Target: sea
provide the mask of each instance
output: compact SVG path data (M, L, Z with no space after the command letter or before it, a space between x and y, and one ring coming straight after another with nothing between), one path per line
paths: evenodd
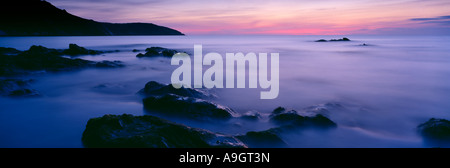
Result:
M33 45L41 45L48 48L65 49L72 43L92 50L118 50L120 51L96 55L85 55L76 58L96 61L109 60L120 60L126 65L122 68L90 68L67 72L39 72L19 78L24 79L34 79L30 86L41 93L41 97L25 98L0 97L0 147L7 148L48 148L83 148L81 137L89 119L109 114L155 115L180 124L226 134L235 135L244 134L249 131L261 131L276 127L268 118L271 112L279 106L301 112L308 107L322 107L326 104L337 104L342 107L336 110L331 108L323 114L337 124L337 128L324 130L312 129L304 129L282 134L281 138L292 148L385 148L436 147L423 140L417 130L417 126L431 118L441 118L450 119L450 36L391 36L369 35L324 36L265 35L188 35L184 36L71 36L49 37L0 37L0 47L11 47L20 50L27 50ZM220 54L225 59L226 53L279 53L279 95L274 99L260 99L261 88L213 88L208 90L218 96L210 101L229 107L238 113L244 114L249 111L257 111L262 117L257 121L234 119L222 122L200 121L178 118L173 118L144 110L141 96L137 93L148 81L170 84L172 72L180 66L171 65L171 57L137 58L136 54L145 53L145 49L151 47L162 47L185 52L193 58L194 45L202 45L203 54L214 52ZM352 41L314 42L320 39L338 39L348 37ZM140 52L133 52L134 48Z

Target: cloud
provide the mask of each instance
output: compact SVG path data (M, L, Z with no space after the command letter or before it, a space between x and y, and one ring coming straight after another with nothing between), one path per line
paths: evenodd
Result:
M413 18L409 20L413 21L427 21L442 20L450 20L450 15L446 15L448 16L442 16L431 18Z

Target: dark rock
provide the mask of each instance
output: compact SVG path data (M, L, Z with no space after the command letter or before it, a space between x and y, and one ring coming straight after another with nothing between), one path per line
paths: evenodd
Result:
M141 50L135 49L133 49L132 52L139 52Z
M147 83L146 83L145 87L138 92L139 93L146 96L152 96L159 95L159 96L167 94L173 94L181 96L188 97L201 98L214 97L213 95L209 94L205 91L197 89L190 88L186 88L182 87L178 89L174 88L171 84L166 85L159 83L155 81L151 81Z
M328 41L324 39L317 40L314 42L329 42L344 41L350 41L350 39L345 37L341 39L332 39Z
M113 68L124 67L125 65L120 61L109 61L106 60L98 62L95 63L95 67L104 68Z
M261 118L261 114L257 111L248 111L244 113L241 116L241 118L248 120L257 120Z
M32 87L28 84L32 81L31 80L11 79L0 79L0 94L1 96L18 97L33 97L40 96L39 92L31 88Z
M62 53L63 54L72 56L83 55L96 55L104 53L105 52L93 50L89 50L83 47L81 47L75 44L69 44L69 49L64 50Z
M18 50L13 48L0 47L0 55L15 55L20 53L22 52Z
M350 39L349 39L345 37L341 39L332 39L329 41L350 41Z
M287 144L279 137L277 129L268 129L270 130L260 131L252 131L248 132L244 135L235 136L250 147L253 148L268 148L266 147L272 148L287 147Z
M21 52L16 55L0 55L0 76L12 76L19 75L28 74L32 71L53 71L51 72L66 71L91 67L123 67L124 65L119 61L107 61L97 62L80 59L74 59L62 57L64 54L64 50L51 49L41 46L36 46L34 45L29 48L31 49Z
M82 138L83 145L87 147L139 147L166 148L203 148L207 147L246 148L247 146L238 139L232 136L225 135L211 132L207 130L189 127L184 125L178 124L152 116L134 116L125 114L123 115L108 115L98 118L93 118L89 120L83 133Z
M337 124L321 114L317 114L314 116L303 116L298 114L296 110L291 110L287 111L287 110L281 107L282 108L278 107L280 108L275 109L270 116L270 120L275 123L282 126L297 127L307 127L328 128L332 128L337 126Z
M434 140L445 141L449 143L450 143L450 121L445 119L441 119L431 118L426 122L418 126L418 130L421 134L423 136L428 139Z
M159 47L150 47L152 48L147 48L145 51L147 52L144 54L140 53L135 56L137 57L154 57L158 56L171 57L175 54L179 52L178 51L170 49Z
M172 94L167 94L163 96L154 96L148 97L143 99L143 104L145 109L151 111L160 112L166 115L171 115L201 120L208 119L227 119L231 118L235 116L235 112L231 109L227 107L223 106L204 100L196 98L188 97L184 97Z

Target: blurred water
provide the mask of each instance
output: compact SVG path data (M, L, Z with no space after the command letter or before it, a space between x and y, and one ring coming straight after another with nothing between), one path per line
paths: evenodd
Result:
M75 43L86 48L100 50L121 50L121 52L92 56L81 56L80 58L91 60L121 60L128 66L124 68L110 69L89 69L71 72L41 74L25 77L36 81L31 86L42 93L44 97L21 99L0 97L0 147L82 147L81 135L89 118L102 116L106 114L121 114L126 113L138 115L150 114L143 110L140 96L134 94L144 87L145 83L152 80L169 84L171 73L176 67L170 65L170 58L136 58L131 50L138 49L142 52L148 47L159 46L184 51L192 55L194 44L203 44L203 53L216 52L225 57L225 53L230 52L280 53L280 92L277 99L269 100L259 100L260 89L213 89L219 97L215 102L228 106L241 113L252 110L267 114L277 107L281 106L298 110L313 105L336 101L344 106L345 110L332 110L326 115L338 124L338 129L326 131L304 130L282 136L291 147L428 147L417 134L415 127L433 117L450 119L450 36L348 36L352 42L334 42L318 43L313 41L320 39L343 38L335 36L210 36L127 36L103 37L0 37L0 46L26 50L32 45L42 45L49 48L68 48L69 43ZM264 130L274 126L267 121L255 122L236 120L225 122L197 122L178 119L170 119L188 125L231 134L242 134L251 130ZM106 88L96 87L103 84ZM365 43L369 46L360 46Z

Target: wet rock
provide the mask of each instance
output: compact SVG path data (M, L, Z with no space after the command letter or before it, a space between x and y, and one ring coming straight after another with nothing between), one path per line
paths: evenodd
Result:
M269 117L270 117L270 121L282 126L299 127L307 127L328 128L332 128L337 126L337 124L321 114L317 114L314 116L305 116L299 115L297 111L293 110L287 110L284 108L280 107L276 109L275 109Z
M171 83L167 85L159 83L155 81L151 81L147 83L146 83L145 87L138 92L139 93L146 96L155 96L155 95L159 96L167 94L174 94L180 96L188 97L201 98L211 98L215 96L207 92L202 90L191 88L186 88L182 87L178 89L174 88Z
M11 76L28 74L34 71L50 71L54 72L63 71L67 71L84 68L93 67L123 67L124 65L119 61L103 61L99 62L91 61L80 59L74 59L62 57L64 51L55 49L51 49L41 46L34 46L29 47L31 48L16 55L0 55L0 76Z
M185 97L173 94L167 94L163 96L151 96L143 99L143 104L145 109L149 111L160 112L166 115L171 115L175 116L184 117L201 120L216 119L228 119L236 116L236 113L231 109L227 107L223 106L201 99L190 97Z
M18 50L13 48L0 47L0 55L15 55L20 53L22 52Z
M32 81L31 80L11 79L0 79L0 94L1 96L18 97L33 97L40 96L40 93L36 90L32 89L30 85L28 84Z
M432 118L427 121L428 122L423 123L418 126L418 130L424 138L430 139L431 140L444 141L448 143L450 143L450 121L445 119L440 119Z
M140 53L135 56L138 57L153 57L158 56L171 57L175 54L179 52L178 51L170 49L159 47L152 47L145 49L146 53L144 54Z
M251 120L259 120L261 118L261 114L257 111L252 110L254 111L248 111L242 114L241 117L242 119Z
M247 146L238 139L233 136L225 135L202 129L188 127L184 125L178 124L152 116L134 116L125 114L123 115L108 115L98 118L93 118L89 120L83 133L82 138L83 145L86 147L138 147L165 148L203 148L208 147L246 148Z
M133 49L132 52L139 52L141 50L135 49Z
M97 62L95 63L95 67L102 68L115 68L124 67L125 65L124 66L123 62L115 60L116 61L109 61L105 60L103 61Z
M252 131L248 132L244 135L235 136L250 147L253 148L265 148L269 147L274 148L283 147L287 147L287 144L279 137L277 129L268 129L270 130L260 131Z
M62 51L62 54L67 55L73 56L84 55L96 55L104 53L105 52L94 50L89 50L83 47L81 47L75 44L69 44L69 49Z

